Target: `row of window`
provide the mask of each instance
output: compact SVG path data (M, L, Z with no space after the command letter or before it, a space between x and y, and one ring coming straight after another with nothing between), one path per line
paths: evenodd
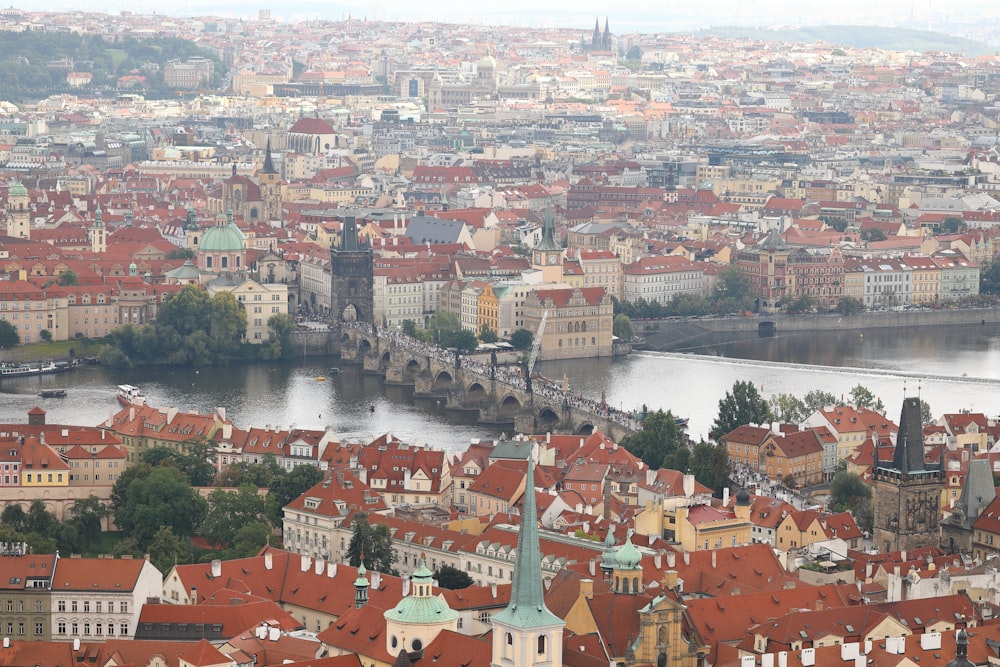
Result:
M100 622L93 623L94 636L115 636L115 624L111 622L106 623L106 634L104 624ZM79 636L81 624L77 622L71 622L68 625L71 636ZM123 622L118 625L118 632L119 636L127 636L129 633L129 626L127 622ZM67 623L63 621L57 622L57 635L67 635ZM90 636L92 627L91 622L82 622L82 636ZM42 624L36 624L36 630L38 625Z
M6 636L13 636L15 633L15 623L10 621L6 622ZM16 622L17 635L24 636L26 633L26 626L25 622ZM35 622L35 635L40 636L44 634L44 624L40 622Z
M87 600L82 601L72 600L69 603L69 612L78 612L82 609L82 613L90 613L91 609L91 601ZM121 601L118 606L118 613L128 613L129 607L128 601ZM62 612L67 612L67 600L57 600L57 611ZM103 613L103 601L94 601L93 609L95 613ZM107 601L107 613L115 613L115 601Z

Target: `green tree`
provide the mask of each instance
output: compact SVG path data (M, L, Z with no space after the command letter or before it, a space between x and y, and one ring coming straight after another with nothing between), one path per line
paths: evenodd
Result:
M876 397L871 391L862 385L858 384L850 390L851 403L858 408L869 408L884 415L885 407L881 399Z
M810 295L806 294L802 294L794 297L783 304L783 309L788 313L795 314L808 313L816 307L816 300Z
M1000 294L1000 260L995 260L982 267L980 278L980 294L988 294L995 295ZM0 334L0 347L4 347L2 340L2 334Z
M267 545L272 533L271 527L266 521L258 519L250 522L240 527L233 536L230 546L224 553L227 559L249 558L257 554L261 548Z
M13 529L15 532L20 533L26 529L26 521L27 517L22 505L16 502L11 502L5 506L2 513L0 513L0 523Z
M133 481L148 476L154 468L148 464L144 463L140 461L128 466L119 475L112 487L110 498L110 502L112 514L116 515L125 505L127 501L127 492L128 488Z
M474 333L465 329L461 329L450 336L448 347L453 347L467 353L474 351L478 346L478 340Z
M152 564L161 572L166 575L174 565L191 563L194 558L194 549L189 539L176 534L172 526L162 526L155 531L149 544L148 551Z
M75 272L69 269L64 269L58 276L58 285L63 286L75 286L79 284L78 276Z
M938 229L938 232L944 234L952 234L956 233L966 225L961 218L950 216L943 219Z
M835 511L850 511L858 524L863 530L870 530L872 519L871 499L872 495L871 489L858 474L839 469L834 476L830 484L830 508Z
M720 490L726 483L730 475L728 451L725 444L721 443L715 444L701 442L692 449L690 459L689 469L698 482L716 491Z
M53 337L51 331L47 329L44 329L39 332L39 337L41 341L46 342L50 342Z
M820 390L813 390L806 393L803 399L807 416L825 407L838 405L839 401L834 394Z
M213 482L214 486L233 487L238 487L245 484L249 484L257 488L271 488L274 481L286 475L286 471L277 462L273 454L266 454L261 463L253 463L242 461L230 464L217 474Z
M367 569L396 576L396 570L392 567L396 559L392 546L392 537L386 524L371 525L368 521L367 514L359 513L355 518L352 524L352 534L347 553L350 565L358 567L361 562L363 552L364 562Z
M206 501L197 494L183 473L173 467L159 467L153 469L147 476L135 479L128 485L124 506L115 510L115 522L127 536L133 537L140 548L148 548L157 530L164 526L171 526L178 536L189 536L196 530L205 514Z
M418 328L415 321L411 319L404 319L401 325L401 332L404 334L413 338L419 338Z
M512 332L509 343L517 350L526 350L532 347L533 340L533 336L532 332L526 329L521 328Z
M215 546L226 546L232 543L235 535L240 528L253 522L266 519L264 499L259 495L256 487L244 484L235 491L216 489L209 494L207 501L207 511L198 528L198 534Z
M862 240L868 242L875 242L887 240L887 236L880 228L870 227L863 230L860 235Z
M499 339L498 334L487 325L483 324L480 329L478 338L482 343L487 344L496 343Z
M461 324L457 315L447 311L437 310L429 319L426 329L428 341L435 343L443 347L450 347L454 346L451 339L454 334L462 330Z
M261 346L261 357L267 359L287 358L293 354L292 334L295 327L292 317L285 313L279 313L271 316L267 321L269 339L267 343Z
M646 416L642 423L642 427L637 433L631 434L622 439L621 445L634 455L642 459L650 468L657 469L664 467L683 471L687 470L686 459L689 453L686 435L671 412L658 410Z
M719 409L717 417L712 426L713 437L717 440L723 437L740 426L748 424L761 424L770 423L772 416L768 405L751 381L736 381L731 389L719 402Z
M110 514L110 510L97 496L92 494L85 498L78 499L69 510L70 517L68 523L72 525L76 531L80 547L84 550L90 550L100 537L102 526L102 521Z
M26 533L34 533L40 535L54 535L57 531L59 526L59 522L54 513L47 510L45 504L42 500L34 500L30 505L26 515L24 527Z
M208 333L214 353L213 363L223 362L237 352L245 337L247 325L247 316L245 311L231 291L220 291L211 298L209 305L210 316Z
M731 265L719 272L718 277L711 300L713 310L717 313L732 313L752 310L754 305L754 296L750 280L737 265Z
M435 572L434 577L440 588L452 590L464 589L474 584L474 582L469 574L465 571L448 564L441 564Z
M619 314L614 317L613 324L613 335L624 341L630 341L635 335L635 331L631 320L627 315Z
M181 442L178 449L165 446L152 447L143 451L140 455L140 461L154 467L164 466L173 467L185 474L192 486L208 486L216 474L214 446L210 440L194 438Z
M269 485L268 504L268 515L273 525L277 527L281 527L282 512L283 508L322 480L325 474L318 467L311 465L299 465L283 475L275 476Z
M837 311L844 315L852 315L864 311L864 305L863 301L855 297L847 296L843 296L838 299L837 306Z
M807 410L805 403L799 398L792 394L786 393L779 393L771 397L768 402L770 411L776 420L786 423L798 423L802 421L812 413Z
M4 349L14 347L20 344L20 337L16 328L8 321L0 319L0 349Z
M925 400L921 399L920 402L921 422L924 424L931 424L934 420L933 415L930 404Z
M194 252L191 248L177 248L172 250L166 255L166 259L177 260L193 260L196 256Z

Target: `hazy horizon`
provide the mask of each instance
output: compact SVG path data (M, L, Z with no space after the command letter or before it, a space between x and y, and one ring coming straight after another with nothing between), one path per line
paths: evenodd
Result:
M590 0L551 3L541 10L538 5L521 0L510 0L502 5L473 6L453 0L441 0L432 6L388 0L370 2L333 4L307 0L276 4L265 2L253 5L232 0L216 0L205 3L187 1L161 3L148 7L118 0L99 2L95 0L41 0L31 5L30 11L92 11L116 14L122 11L164 14L174 16L219 16L254 19L259 9L270 9L274 19L286 21L323 19L336 20L348 17L396 21L426 21L513 26L589 28L598 16L602 24L607 16L613 32L660 32L734 25L755 27L808 26L836 24L868 25L938 31L959 34L996 32L1000 23L1000 4L978 0L958 0L947 3L929 1L889 0L883 3L848 0L828 6L818 6L784 0L774 0L764 3L747 3L736 0L714 0L686 5L667 5L651 10L648 3L633 0L617 3L610 10L607 3Z

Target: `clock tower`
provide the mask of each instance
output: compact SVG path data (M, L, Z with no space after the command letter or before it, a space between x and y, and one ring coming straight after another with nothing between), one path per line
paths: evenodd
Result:
M542 239L532 252L532 267L542 272L544 283L561 283L563 279L563 248L554 240L555 230L551 207L547 209L542 229Z
M873 547L885 552L940 545L940 499L945 480L943 448L940 462L931 465L925 461L919 396L904 399L892 461L883 462L877 451L873 470L874 492Z

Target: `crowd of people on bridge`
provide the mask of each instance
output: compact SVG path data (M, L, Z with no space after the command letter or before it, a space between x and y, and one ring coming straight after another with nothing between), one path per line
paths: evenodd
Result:
M375 335L393 345L445 363L450 363L488 379L495 379L518 389L556 401L560 401L569 406L622 425L632 430L640 430L645 411L616 409L602 400L594 400L569 390L569 388L538 374L532 374L530 388L520 365L496 365L494 356L488 363L466 356L459 357L456 350L421 341L402 332L397 328L374 326L367 323L356 322L344 325L366 331L374 330Z

